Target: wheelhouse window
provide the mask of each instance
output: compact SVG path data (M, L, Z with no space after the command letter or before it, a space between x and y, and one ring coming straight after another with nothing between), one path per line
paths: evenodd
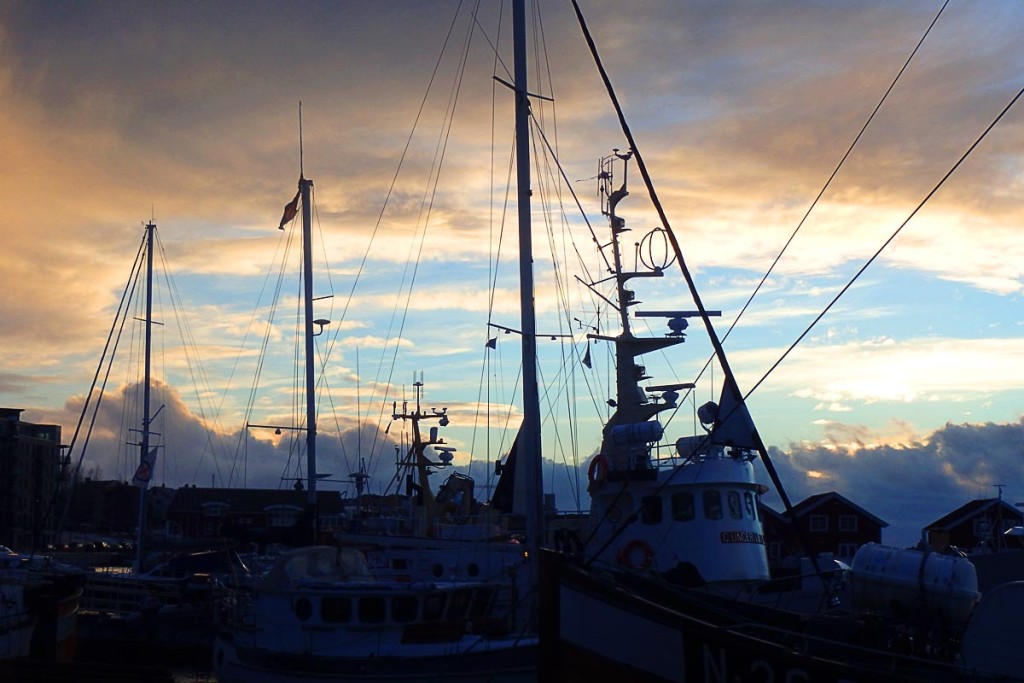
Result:
M829 529L828 517L825 515L810 515L809 522L811 532L827 532Z
M671 499L672 517L674 521L692 521L695 517L694 495L689 492L677 492L672 495Z
M753 494L749 491L744 493L744 498L747 516L754 520L758 520L757 511L757 507L755 503Z
M641 499L641 523L651 525L662 523L662 502L660 496L647 496Z
M727 496L729 515L731 519L742 519L743 515L740 492L736 491L728 491Z
M717 490L707 490L703 492L703 508L705 518L711 520L718 520L723 518L721 491Z

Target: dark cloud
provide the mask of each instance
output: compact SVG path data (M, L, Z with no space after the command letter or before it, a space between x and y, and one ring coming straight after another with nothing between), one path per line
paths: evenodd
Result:
M1004 498L1012 502L1024 500L1024 423L1024 417L1018 423L948 424L916 443L896 446L819 446L792 444L785 451L772 447L771 456L789 497L794 503L814 494L835 490L888 522L891 526L882 532L884 541L902 545L915 544L923 527L970 500L995 497L998 493L995 484L1005 484ZM773 493L767 497L768 503L781 510L781 500ZM761 470L759 480L769 484L767 473Z

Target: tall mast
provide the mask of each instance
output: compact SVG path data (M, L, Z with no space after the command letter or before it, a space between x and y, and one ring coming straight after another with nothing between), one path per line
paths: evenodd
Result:
M520 438L517 470L522 467L523 475L519 482L524 486L526 497L526 525L527 547L536 564L543 537L543 502L539 394L537 381L536 334L533 274L529 129L529 108L527 74L525 0L516 0L513 4L513 23L516 151L519 233L519 255L523 380L523 423Z
M316 461L316 424L313 325L313 296L311 230L311 191L313 183L300 175L299 185L302 205L303 257L305 355L307 452L307 503L312 525L312 542L316 544L317 528Z
M151 461L149 454L150 432L151 368L152 310L152 286L154 239L155 224L151 221L146 225L147 245L146 300L144 367L143 413L140 448L140 467L145 468ZM146 503L148 487L148 482L140 488L137 542L136 547L136 571L141 572L143 567L146 514Z

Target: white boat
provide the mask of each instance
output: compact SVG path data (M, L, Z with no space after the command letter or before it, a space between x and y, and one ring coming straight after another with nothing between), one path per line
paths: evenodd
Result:
M494 617L498 588L487 582L400 582L375 579L358 550L311 546L288 551L280 555L269 573L253 582L252 589L238 592L228 614L229 635L219 638L213 659L219 683L256 683L278 681L387 681L474 680L516 681L532 679L536 667L528 653L536 645L536 637L520 637L510 629L515 620Z
M216 639L213 664L220 683L238 683L372 680L401 681L459 680L468 681L528 681L536 678L535 609L524 608L515 593L517 582L485 576L445 581L446 565L456 547L444 540L427 538L411 548L389 539L377 547L388 561L403 560L403 570L414 570L419 560L438 565L440 575L428 580L414 573L399 581L373 579L357 551L316 546L317 428L314 371L314 337L329 321L314 319L311 250L312 182L300 174L297 197L285 208L285 223L295 218L301 200L305 361L307 492L313 544L281 554L267 576L238 591L231 600L230 616ZM418 398L414 413L394 408L394 418L410 419L417 434L410 454L423 477L419 485L424 501L422 518L411 521L429 531L435 528L437 503L426 481L423 447L440 443L435 433L429 440L419 437L419 421L424 418ZM525 144L526 105L525 70L517 64L517 127ZM515 4L517 54L525 58L525 15L522 0ZM532 385L533 407L525 411L534 417L533 430L539 430L536 384ZM528 548L539 548L540 526L527 531ZM532 588L536 563L527 563L524 580ZM529 556L516 549L507 559L518 563ZM529 211L519 208L529 230ZM528 196L528 182L521 183L521 195ZM539 473L539 448L533 451ZM521 146L520 157L528 159L527 149ZM533 516L530 523L538 526L542 520ZM356 474L357 487L364 479ZM532 488L539 501L539 487Z

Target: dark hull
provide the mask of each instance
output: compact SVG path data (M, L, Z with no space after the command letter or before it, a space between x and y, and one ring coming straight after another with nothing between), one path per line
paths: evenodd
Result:
M542 565L541 680L561 683L600 680L663 682L758 681L865 683L880 681L983 681L991 678L947 663L897 654L871 645L869 638L885 630L880 625L841 619L814 619L687 590L670 588L639 579L626 586L569 564L563 557L545 552Z

